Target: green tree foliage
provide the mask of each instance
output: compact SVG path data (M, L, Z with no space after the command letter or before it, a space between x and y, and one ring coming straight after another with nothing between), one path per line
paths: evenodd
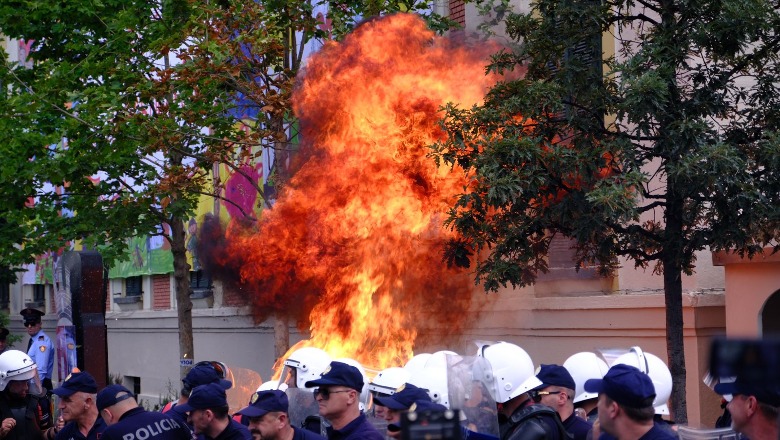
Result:
M597 267L605 274L615 269L622 257L663 274L667 316L667 346L674 387L672 398L677 422L686 422L685 377L682 324L682 275L694 272L697 250L732 250L749 257L778 239L780 215L780 117L779 11L776 3L764 0L745 2L729 0L610 0L604 1L536 0L527 13L505 12L506 3L480 6L500 13L514 47L495 56L489 69L506 73L508 79L490 90L483 106L467 109L449 107L444 123L449 139L434 147L437 160L462 166L474 178L451 211L448 222L462 237L452 242L446 254L450 264L475 264L477 280L493 291L504 285L525 286L547 269L545 257L551 238L559 234L575 240L578 264ZM600 51L602 37L615 51Z
M0 34L33 42L30 68L3 61L0 67L0 155L0 197L4 200L0 226L0 275L13 279L13 268L31 261L36 254L61 248L66 240L81 239L87 247L100 247L108 264L125 252L124 239L134 235L164 235L172 247L179 317L181 358L192 358L191 307L183 221L193 213L200 195L220 196L223 182L210 180L210 173L221 163L240 173L243 165L254 162L264 146L277 149L276 180L281 183L289 172L290 154L296 144L290 95L308 43L343 36L363 17L398 11L425 13L431 26L442 30L452 23L432 12L430 1L374 2L349 1L330 3L330 11L318 17L314 8L329 3L317 1L275 0L261 2L190 0L139 1L135 0L77 0L55 3L36 1L0 0ZM239 118L248 107L258 110L253 121ZM259 181L260 200L268 200ZM254 221L252 212L245 212L248 221Z

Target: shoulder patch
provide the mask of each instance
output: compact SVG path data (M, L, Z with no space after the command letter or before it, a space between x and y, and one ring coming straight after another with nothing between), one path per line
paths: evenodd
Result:
M42 346L39 347L39 348L41 352L45 352L46 351L46 347L42 345Z

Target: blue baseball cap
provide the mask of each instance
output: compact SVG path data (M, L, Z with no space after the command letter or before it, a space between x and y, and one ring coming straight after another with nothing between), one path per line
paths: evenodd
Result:
M97 394L96 401L96 406L99 411L114 405L126 399L134 397L133 393L124 386L118 384L114 384L106 387Z
M198 364L190 370L182 381L191 388L212 383L217 383L225 389L230 389L232 386L232 382L222 378L215 368L209 364Z
M421 400L413 402L407 409L411 412L430 412L439 413L447 410L447 407L441 404L435 403L429 399L427 400ZM397 423L389 423L386 429L390 432L401 432L401 426Z
M66 377L64 382L57 388L53 389L52 393L61 397L68 397L77 392L83 392L91 394L97 393L98 386L94 378L88 372L78 372L70 374Z
M323 386L328 386L341 385L361 392L364 384L362 373L356 367L342 362L334 361L323 371L320 378L306 382L304 386L307 388Z
M426 389L423 389L409 383L405 383L398 388L393 395L377 397L375 400L379 404L394 410L407 410L417 401L431 401Z
M197 409L208 409L224 407L228 406L225 390L219 383L211 383L195 387L192 391L187 402L176 406L180 411L187 412Z
M613 400L622 405L633 408L641 408L652 407L656 393L652 381L649 376L635 367L624 364L616 364L609 369L603 379L589 379L584 384L585 391L590 392L604 393Z
M237 412L248 417L260 417L270 412L282 412L287 413L289 405L287 396L282 390L268 390L254 393L251 398L248 406Z
M752 384L738 378L733 382L718 383L714 388L715 392L721 395L729 394L734 395L754 396L759 401L772 406L780 406L780 387L770 385L766 383L760 384Z
M576 385L571 375L565 367L554 364L542 364L536 374L535 377L543 383L532 390L538 390L552 386L562 387L573 390L576 390Z

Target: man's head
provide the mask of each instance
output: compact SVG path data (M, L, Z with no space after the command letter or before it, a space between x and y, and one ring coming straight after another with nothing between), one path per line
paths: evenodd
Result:
M183 385L181 393L183 397L188 397L195 387L212 383L216 383L226 390L232 388L232 382L223 378L223 374L210 362L201 362L196 365L190 370L182 381Z
M732 399L727 406L732 417L732 426L735 431L745 434L748 438L755 438L756 433L774 430L773 436L777 439L778 419L778 408L780 408L780 387L764 384L760 385L752 384L738 378L732 383L720 383L715 386L715 391L722 395L731 395Z
M587 392L595 392L599 394L598 409L600 426L605 431L615 436L628 425L639 425L652 427L652 421L655 411L653 407L653 401L656 395L653 384L649 376L633 366L622 364L617 364L611 367L603 379L591 379L586 381L584 387Z
M100 415L109 426L118 422L120 417L126 412L138 406L132 392L122 385L114 384L106 387L97 394L96 401L96 405Z
M71 373L60 386L51 392L61 398L58 407L65 422L76 420L85 420L92 417L97 418L97 408L95 404L97 389L97 384L94 378L87 372Z
M321 378L305 382L305 387L317 387L314 393L319 406L320 415L331 421L336 429L341 429L334 421L343 419L348 422L359 416L359 402L360 394L364 384L362 375L356 367L342 362L334 361L323 372Z
M426 390L409 383L405 383L398 388L393 395L380 397L377 398L377 402L381 405L387 408L384 419L388 421L388 436L395 438L400 437L400 431L393 428L400 426L401 414L407 411L417 402L431 402L431 399Z
M562 420L566 420L573 412L573 403L574 391L576 387L574 380L568 370L562 366L553 364L542 364L536 374L536 378L543 383L528 392L528 394L535 403L539 403L555 409L559 414Z
M20 313L23 318L23 323L27 330L29 336L32 336L38 333L41 329L41 317L45 315L44 313L39 310L31 308L24 308Z
M209 384L197 386L192 391L187 402L176 406L178 411L189 412L189 418L195 433L203 433L211 437L214 437L221 432L228 421L228 413L229 409L226 396L225 389L220 383L210 383Z
M237 412L247 417L249 421L248 428L256 440L271 440L288 438L287 437L291 429L288 414L288 407L289 405L287 396L283 391L277 390L270 390L266 391L260 391L253 394L247 407Z

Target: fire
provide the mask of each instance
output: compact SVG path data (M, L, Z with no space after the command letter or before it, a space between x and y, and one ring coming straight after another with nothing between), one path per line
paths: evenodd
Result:
M489 297L474 304L473 281L469 272L447 268L442 261L442 248L451 233L442 224L449 206L468 183L462 171L438 166L428 156L428 146L445 136L438 124L441 106L451 101L467 108L480 102L494 79L484 75L488 52L496 49L483 41L473 48L434 34L414 15L400 14L365 22L341 43L329 43L310 59L300 77L294 100L303 138L297 171L282 191L273 209L266 210L255 229L229 228L207 258L211 271L248 295L258 322L270 315L285 315L309 325L311 337L305 344L321 348L334 358L349 357L375 369L402 364L413 355L414 343L441 342L459 335Z

